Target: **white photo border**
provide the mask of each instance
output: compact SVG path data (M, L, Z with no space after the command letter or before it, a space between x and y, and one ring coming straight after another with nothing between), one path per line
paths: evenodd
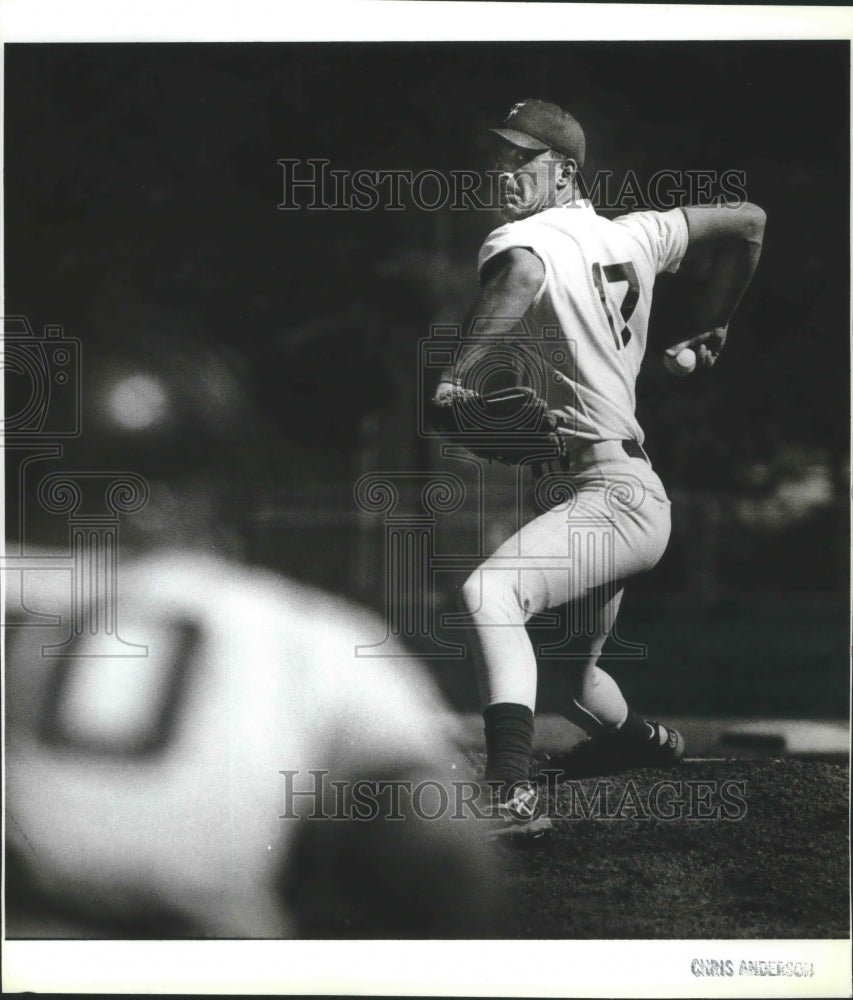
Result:
M4 941L3 989L8 992L236 994L629 997L849 996L850 940L526 941L500 942L151 941ZM667 40L853 39L853 11L850 7L504 3L385 0L317 0L299 7L270 0L242 0L238 3L203 3L198 0L147 0L144 4L100 0L5 0L0 5L0 39L3 43L303 41L506 41ZM812 963L815 975L807 978L696 978L690 964L696 958Z

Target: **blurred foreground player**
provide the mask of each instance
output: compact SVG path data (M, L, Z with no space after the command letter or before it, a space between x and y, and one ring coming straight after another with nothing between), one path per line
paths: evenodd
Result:
M6 936L94 938L477 937L496 932L488 886L494 863L470 824L437 812L438 785L446 789L460 755L453 720L420 667L409 660L355 658L355 646L376 633L377 624L358 607L216 553L236 547L218 498L258 434L237 440L233 429L252 430L242 385L230 367L207 349L148 343L143 349L88 358L84 376L84 437L52 471L142 470L152 492L146 509L123 519L115 632L73 602L71 569L38 568L37 556L57 556L60 534L45 511L31 511L38 535L25 541L34 568L6 573L8 620L6 682ZM416 814L403 786L391 821L387 796L371 809L379 818L354 820L353 781L432 781ZM88 626L59 652L45 648L64 644L81 614ZM32 624L38 614L59 616L58 623ZM86 599L103 606L104 594L96 588Z
M480 292L466 321L466 348L443 375L433 400L434 423L480 455L532 468L541 512L508 538L465 583L461 595L476 634L477 662L488 756L486 779L496 786L508 819L525 820L532 832L547 826L547 817L537 815L537 789L530 774L538 664L526 626L536 615L571 603L586 623L579 647L565 664L572 678L573 705L564 707L592 736L576 755L603 773L617 766L671 764L684 753L680 734L659 722L645 720L629 707L614 679L597 665L618 613L625 581L656 566L670 535L670 501L643 447L644 434L635 417L636 381L645 352L655 277L694 257L701 277L694 306L696 323L685 317L689 338L666 352L673 358L686 348L694 349L701 367L712 366L725 342L728 323L757 266L764 232L764 211L751 204L629 213L614 220L601 218L582 194L579 179L587 145L580 123L557 105L533 99L515 103L493 137L492 169L502 178L501 226L490 233L479 252Z

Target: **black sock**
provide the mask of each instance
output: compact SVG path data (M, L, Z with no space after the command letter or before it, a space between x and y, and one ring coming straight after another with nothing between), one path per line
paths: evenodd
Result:
M526 706L513 703L498 703L487 707L483 713L487 751L486 782L502 782L505 789L516 782L528 779L532 749L534 726L533 712Z
M628 740L635 743L640 742L645 742L651 740L655 734L653 728L640 716L629 707L627 717L624 723L618 728L618 732Z

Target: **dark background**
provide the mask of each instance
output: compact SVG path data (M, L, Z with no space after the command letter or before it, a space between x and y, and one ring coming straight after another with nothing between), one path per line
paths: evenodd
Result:
M628 592L620 625L622 636L648 644L650 663L611 665L641 709L712 714L844 716L848 700L849 48L846 42L418 44L8 45L5 49L6 313L26 315L36 330L55 322L83 343L82 380L102 353L134 343L142 356L183 340L225 351L242 372L254 426L235 445L227 411L206 449L245 536L247 557L384 611L383 521L356 510L351 487L362 472L449 469L435 444L417 433L418 344L434 322L460 322L476 290L475 251L496 220L477 211L282 212L282 158L328 158L334 169L460 169L480 166L474 134L524 97L541 96L569 108L587 129L588 174L604 168L645 181L657 170L744 170L748 198L768 212L765 252L755 279L732 324L726 354L713 371L677 381L660 370L659 347L684 335L678 324L677 279L662 279L651 330L654 345L638 386L638 412L650 454L674 501L673 542L657 569ZM474 535L470 512L436 522L438 550L463 552ZM443 685L460 706L474 704L473 680L458 666L435 665ZM74 459L98 463L103 444L84 428ZM191 464L197 442L175 439L176 465ZM449 573L434 597L438 608L448 607L455 581ZM135 443L127 444L126 467L136 468ZM543 671L543 698L558 682ZM430 651L414 632L409 645ZM246 464L234 474L233 452Z

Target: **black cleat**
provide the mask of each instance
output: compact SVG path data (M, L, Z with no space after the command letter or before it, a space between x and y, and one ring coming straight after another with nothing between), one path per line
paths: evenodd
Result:
M537 779L541 785L547 781L542 772L563 771L557 778L557 782L580 778L602 776L641 768L668 767L678 762L684 755L684 739L678 731L655 721L651 721L646 723L653 729L648 740L642 741L626 738L619 730L605 731L591 737L579 744L567 753L547 759Z
M653 738L649 741L647 749L649 762L644 766L668 766L676 763L683 758L685 749L684 740L680 732L657 721L649 721L647 724L654 728Z

